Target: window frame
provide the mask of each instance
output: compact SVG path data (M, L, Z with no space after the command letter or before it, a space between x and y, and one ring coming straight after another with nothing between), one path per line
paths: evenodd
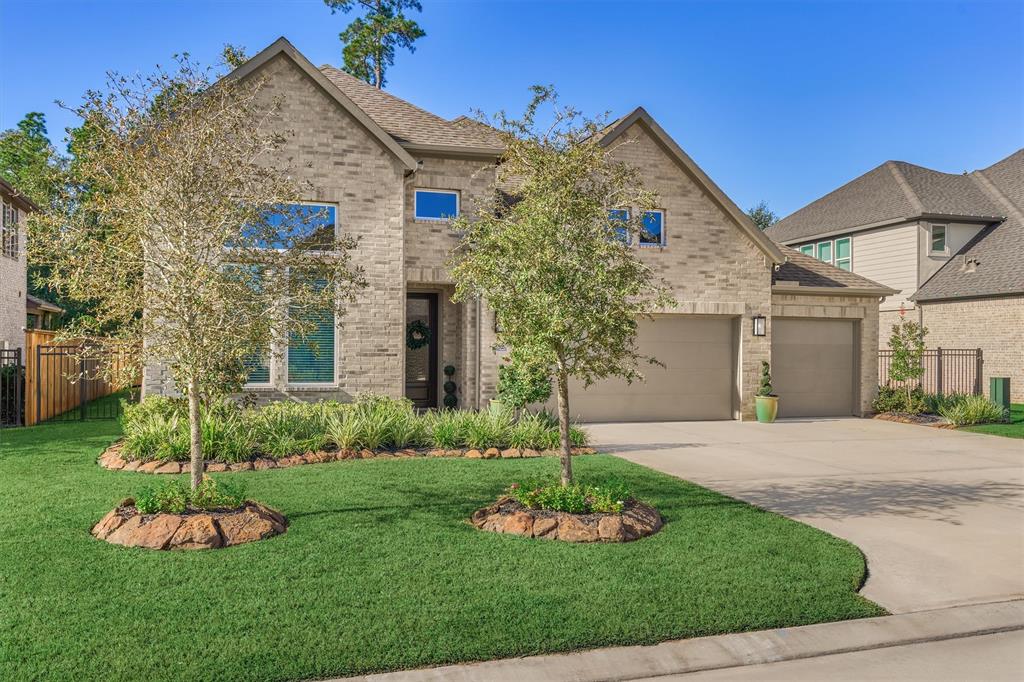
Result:
M459 190L442 189L422 187L415 187L413 190L413 218L415 222L419 222L442 223L447 222L461 215L461 198ZM418 212L419 203L418 196L420 192L440 194L449 194L455 196L455 215L447 217L428 217L420 216Z
M815 258L817 258L817 250L816 243L811 243L809 244L803 244L798 247L798 251L802 254Z
M666 211L663 209L650 209L643 211L643 219L650 213L655 213L661 215L661 230L658 243L643 241L643 235L638 236L638 246L642 248L665 248L667 245L666 222Z
M930 225L928 233L928 252L930 256L944 256L949 255L948 232L948 224L940 224L934 223ZM942 229L942 242L943 248L940 250L935 249L935 233L936 229Z
M14 203L3 200L0 209L0 255L19 262L21 253L20 234L21 211Z
M853 245L851 236L837 238L832 240L833 265L838 268L849 272L853 272ZM838 243L845 241L848 245L849 253L848 257L840 258L838 254ZM840 261L844 261L848 262L849 268L841 268Z
M632 235L627 227L620 228L615 227L612 229L616 231L616 239L625 245L631 247L633 244ZM620 208L614 208L608 209L608 219L610 223L617 219L612 218L612 212L621 212L625 213L625 222L628 223L632 216L632 209L628 207L624 207ZM625 239L618 239L618 233L619 228L625 230Z
M815 246L816 252L816 257L819 261L834 265L834 251L835 253L834 244L834 240L829 239L817 242ZM821 255L823 246L828 247L829 259L825 260Z
M339 346L338 317L333 309L330 311L332 323L332 346L331 353L332 357L331 374L331 379L326 382L319 381L313 382L300 382L292 381L290 375L290 361L291 339L292 334L288 333L287 338L277 341L283 345L283 351L281 355L284 384L286 388L296 390L304 388L320 389L325 388L337 388L339 384L338 369Z

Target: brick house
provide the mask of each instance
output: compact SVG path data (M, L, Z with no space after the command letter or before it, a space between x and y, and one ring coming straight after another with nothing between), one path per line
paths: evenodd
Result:
M24 329L26 322L27 272L25 241L25 215L38 209L34 204L4 180L0 179L0 284L0 349L24 348Z
M445 367L450 365L460 407L477 408L493 397L503 350L495 347L494 315L483 302L452 303L453 286L445 262L459 238L448 229L446 218L465 211L470 216L492 182L501 149L493 131L464 117L446 120L328 66L316 68L283 37L236 70L230 77L264 79L266 94L283 100L283 124L295 135L290 158L317 189L307 202L324 208L335 228L359 239L355 257L364 267L369 286L349 309L343 327L326 326L318 340L327 351L314 357L295 347L252 375L246 390L268 399L350 399L362 391L409 397L422 408L441 405ZM641 324L637 343L667 365L649 370L643 383L606 382L570 394L573 415L589 420L752 419L761 360L771 360L784 415L847 415L867 412L876 387L879 298L896 293L892 289L779 246L768 240L641 107L611 124L600 141L641 169L646 185L659 193L661 206L647 217L653 237L630 247L673 286L678 307ZM154 364L145 371L144 392L164 394L172 390L166 368ZM406 332L410 324L429 329L429 344L414 348L407 346Z
M884 347L901 307L929 329L928 347L981 349L984 358L982 384L986 391L990 376L1010 376L1012 401L1024 400L1024 148L987 168L964 174L949 174L898 161L889 161L784 218L766 232L774 241L901 291L899 296L890 296L880 304L880 345Z

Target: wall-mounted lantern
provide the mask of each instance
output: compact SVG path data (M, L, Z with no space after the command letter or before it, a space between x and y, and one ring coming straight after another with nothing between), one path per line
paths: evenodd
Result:
M763 337L766 336L766 317L762 315L758 314L752 317L753 327L753 336Z

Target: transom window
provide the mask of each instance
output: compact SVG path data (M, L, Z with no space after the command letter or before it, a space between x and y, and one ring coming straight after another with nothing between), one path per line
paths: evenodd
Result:
M807 244L799 247L800 252L806 255L813 257L815 256L815 244Z
M945 254L947 246L946 239L947 225L931 225L930 248L931 253Z
M2 215L0 215L0 252L3 256L18 260L20 248L20 210L12 204L3 201L2 206Z
M834 240L835 250L835 254L834 265L839 268L848 271L852 271L852 252L851 239L847 237Z
M448 190L435 190L417 189L414 193L414 216L416 220L425 220L442 221L457 217L459 213L459 192Z
M664 217L664 212L659 210L644 211L643 220L643 229L639 240L640 246L665 246Z
M801 245L797 248L802 254L817 258L824 262L832 264L841 269L848 271L852 270L851 240L848 236L833 240L825 240L815 243Z

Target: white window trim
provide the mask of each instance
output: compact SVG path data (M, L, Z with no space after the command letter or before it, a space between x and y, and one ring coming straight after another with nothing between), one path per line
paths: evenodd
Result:
M414 212L413 217L415 222L425 222L442 223L447 222L461 215L461 201L460 192L456 190L439 189L423 187L414 188ZM418 193L425 192L455 195L456 204L455 215L447 218L423 217L418 214Z
M930 224L928 232L928 253L932 256L949 256L949 233L948 224ZM942 228L943 232L943 250L934 250L934 232L936 228Z
M812 243L808 244L803 244L796 248L801 254L811 256L809 257L817 258L817 243ZM805 253L804 248L810 247L811 251L810 253Z
M835 261L835 245L834 240L828 239L830 240L823 240L819 241L814 244L815 250L815 257L822 262L834 265ZM830 259L827 261L821 258L821 251L820 246L827 243L829 249Z
M843 260L849 261L850 267L849 272L853 272L854 264L854 244L852 236L834 238L832 247L833 253L833 259L832 264L839 269L838 261ZM839 258L836 242L846 240L849 245L849 256L845 258Z
M643 212L646 216L647 213L657 213L661 215L661 228L660 241L657 243L644 243L641 237L637 239L638 246L641 248L665 248L667 244L666 215L665 210L661 209L650 209Z

